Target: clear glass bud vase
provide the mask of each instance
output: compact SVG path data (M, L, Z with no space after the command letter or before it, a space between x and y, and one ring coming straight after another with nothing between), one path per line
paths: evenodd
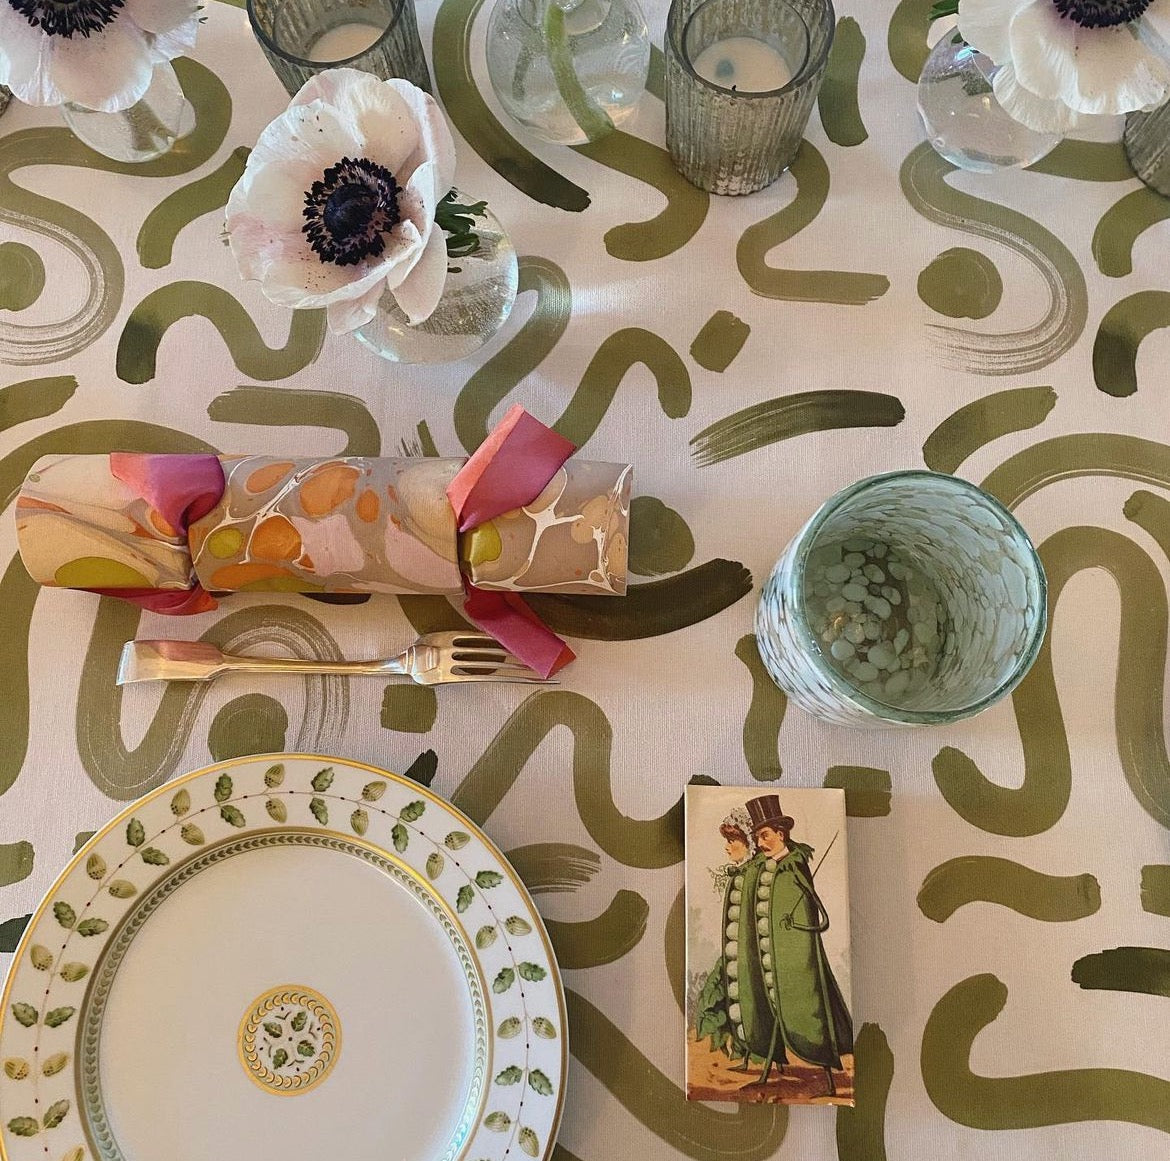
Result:
M646 85L650 56L650 34L637 0L496 0L488 23L486 51L489 75L496 97L511 116L542 139L559 144L580 144L598 139L626 120L633 112Z
M156 65L150 86L138 102L121 111L103 112L67 103L62 106L62 115L67 125L78 138L95 151L115 161L134 163L150 161L170 151L177 141L191 132L195 126L195 111L185 96L171 63Z

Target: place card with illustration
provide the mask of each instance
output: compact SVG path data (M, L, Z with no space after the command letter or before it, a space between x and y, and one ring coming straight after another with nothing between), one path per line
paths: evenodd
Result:
M687 979L686 1084L688 1100L763 1103L854 1105L854 1071L847 866L844 791L835 789L785 789L782 794L760 792L755 788L691 785L686 790Z

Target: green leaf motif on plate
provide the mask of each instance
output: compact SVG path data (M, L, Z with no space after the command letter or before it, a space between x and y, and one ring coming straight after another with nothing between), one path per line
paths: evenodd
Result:
M43 946L38 944L33 944L30 949L30 959L35 969L43 971L49 969L52 965L54 956L48 949Z
M279 823L285 823L287 820L287 810L285 804L281 801L275 798L268 798L266 801L266 808L268 813L271 818Z
M62 901L58 901L53 904L53 913L59 924L66 929L72 929L76 923L76 914L74 910L68 903Z
M226 774L221 774L217 779L214 790L214 798L217 803L223 803L231 797L233 792L233 782L230 776Z
M271 1036L277 1038L284 1036L284 1029L281 1023L274 1021L268 1021L263 1024L264 1030Z
M141 821L136 818L131 818L128 823L126 830L126 835L127 843L134 847L140 847L145 841L145 830Z
M140 855L143 861L149 865L160 866L168 865L170 861L168 856L163 852L157 848L151 847L145 847L140 851Z
M557 1032L555 1027L551 1021L544 1017L535 1017L532 1022L534 1033L539 1037L551 1040L557 1038Z
M545 1096L551 1095L553 1091L553 1087L551 1082L545 1073L539 1069L534 1069L530 1071L528 1081L530 1087L540 1095Z
M270 789L278 787L284 782L284 764L278 763L269 767L264 774L264 785Z
M466 832L458 831L452 831L445 836L444 843L448 849L455 851L459 850L466 846L470 840L470 836Z
M465 884L458 889L456 900L456 908L459 913L465 912L471 904L474 898L474 891L470 886Z
M324 800L318 797L313 797L310 802L310 810L317 822L323 826L328 825L328 809Z
M18 1058L10 1058L5 1060L3 1066L5 1075L11 1080L18 1081L25 1079L29 1074L29 1067L26 1060Z
M51 1028L55 1028L60 1026L67 1022L74 1014L76 1010L73 1006L63 1006L49 1011L45 1016L44 1021L45 1025Z
M423 814L425 810L425 802L422 800L413 800L405 805L399 812L400 819L407 822L413 822L418 820Z
M205 841L205 836L201 829L196 825L191 822L182 826L180 830L180 836L185 843L194 846L202 845Z
M308 1014L306 1010L300 1009L293 1017L291 1023L292 1030L296 1032L300 1032L304 1030L308 1020Z
M368 813L364 810L359 808L354 810L350 817L350 825L354 832L360 836L364 836L368 832L369 820Z
M297 1043L297 1050L299 1054L307 1059L316 1055L317 1048L309 1039L303 1039Z
M546 977L547 973L545 969L539 965L534 963L525 961L518 964L518 970L521 977L530 982L538 982L542 980Z
M39 1124L33 1117L21 1116L9 1119L7 1127L14 1136L30 1137L35 1136L39 1131Z
M191 803L190 794L186 788L182 788L176 792L171 801L170 807L172 812L176 817L180 817L186 814L190 809Z
M532 930L531 924L519 916L510 916L505 921L505 927L509 934L520 937L530 934Z
M32 1005L22 1002L14 1002L11 1008L13 1015L19 1024L25 1027L30 1027L37 1023L38 1015L37 1011Z
M513 1065L506 1068L499 1072L495 1078L495 1082L502 1085L510 1085L518 1083L522 1079L523 1073L523 1069Z
M111 882L107 888L108 893L113 897L119 899L128 899L137 894L137 889L130 881L119 879Z
M478 930L475 937L476 947L481 950L486 949L494 943L497 937L497 929L492 925L485 925Z
M496 1132L503 1132L510 1128L512 1122L510 1117L505 1112L492 1112L486 1117L484 1123L485 1127Z
M532 1129L525 1127L521 1127L518 1136L518 1142L521 1150L529 1156L535 1158L539 1156L539 1140L536 1133Z
M63 1156L62 1161L85 1161L85 1149L81 1146L76 1146Z
M372 781L364 786L361 793L362 799L368 802L375 802L382 798L385 792L387 785L386 781Z
M42 1072L45 1077L51 1077L57 1075L66 1067L69 1058L67 1054L63 1052L58 1052L47 1058L42 1066Z
M243 828L246 824L246 820L243 814L236 806L228 804L221 806L220 811L221 818L230 825L239 828Z
M322 769L315 775L311 781L311 786L314 791L318 793L322 793L329 789L334 780L334 771L332 767L327 767Z
M518 1035L521 1031L523 1026L521 1021L518 1017L512 1016L502 1021L498 1028L497 1033L500 1038L505 1039L511 1039Z
M91 937L105 932L109 926L108 922L100 918L92 917L81 921L77 926L76 930L82 937Z
M511 987L515 980L515 973L513 969L506 967L501 969L495 978L492 985L492 989L494 993L501 994L505 992Z
M436 851L431 853L428 857L426 863L426 873L431 880L437 879L441 874L444 868L445 862L443 856Z
M406 850L409 842L409 836L406 828L397 822L392 829L392 839L394 847L397 851L402 852Z
M284 1066L288 1061L288 1054L286 1050L282 1048L277 1048L272 1056L272 1066L274 1070L278 1070Z
M492 888L498 886L503 880L503 876L498 872L489 870L485 870L477 873L475 877L476 884L482 889Z
M60 971L60 976L67 982L77 982L84 978L89 972L89 967L85 964L78 962L70 962L63 965Z
M86 872L88 876L95 881L100 880L105 876L107 868L106 862L99 853L95 852L88 857L86 864Z
M70 1102L66 1100L60 1100L53 1103L47 1110L43 1119L43 1126L46 1130L58 1127L64 1120L70 1109Z

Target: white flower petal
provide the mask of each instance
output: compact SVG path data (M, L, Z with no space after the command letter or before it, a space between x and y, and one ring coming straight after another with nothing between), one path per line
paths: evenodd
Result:
M125 0L123 12L145 31L156 34L173 32L190 23L198 23L199 7L196 0Z
M49 39L30 25L26 19L7 4L0 0L0 83L11 89L18 100L30 105L60 105L65 99L55 84L49 70Z
M131 21L115 19L100 32L86 37L52 37L48 67L52 81L68 101L89 109L108 112L126 109L142 98L151 82L154 65L145 36Z
M1021 8L1028 4L1031 0L962 0L958 17L958 28L964 40L974 48L990 57L997 64L1005 62L1010 56L1008 29L1012 19Z
M257 167L247 176L247 186L241 197L231 209L244 211L259 217L277 229L293 234L300 232L304 224L305 195L312 183L321 176L312 164L298 161L276 161Z
M407 159L407 168L411 172L426 159L435 163L437 173L436 183L440 190L439 197L443 196L454 184L456 164L455 144L448 124L441 108L434 98L409 82L395 78L383 83L395 89L414 112L419 124L419 154Z
M1011 22L1009 33L1011 60L1019 83L1032 94L1050 100L1060 100L1072 106L1077 94L1077 33L1079 26L1062 16L1050 0L1032 0Z
M1020 84L1012 64L998 68L993 79L994 94L1005 112L1016 120L1036 131L1057 134L1067 134L1077 127L1081 120L1079 115L1062 102L1038 97Z
M385 291L385 283L379 283L360 297L330 304L327 308L327 318L330 331L336 334L348 333L371 321L376 315L379 301Z
M359 145L350 126L346 125L336 110L320 101L302 105L292 105L263 130L248 159L247 166L251 168L270 161L282 160L312 163L320 173L343 158L360 156Z
M189 54L194 47L198 28L198 20L195 19L172 31L160 34L149 33L148 40L153 58L158 63L167 62Z
M1170 70L1145 47L1128 26L1084 31L1078 35L1077 73L1077 92L1075 100L1068 102L1078 111L1089 114L1121 114L1161 102L1165 97L1170 76Z
M422 322L434 312L442 295L447 275L447 253L445 239L441 230L433 229L426 245L410 273L397 287L391 288L391 293L412 324Z

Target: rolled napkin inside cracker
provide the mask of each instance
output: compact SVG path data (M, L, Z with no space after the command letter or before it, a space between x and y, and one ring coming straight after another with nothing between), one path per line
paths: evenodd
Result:
M208 591L370 592L456 595L463 592L454 513L444 491L463 465L463 459L342 457L329 460L249 456L223 460L227 484L219 503L189 530L195 573Z

